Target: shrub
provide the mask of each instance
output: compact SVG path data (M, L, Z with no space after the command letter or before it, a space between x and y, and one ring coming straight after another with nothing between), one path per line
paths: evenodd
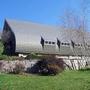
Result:
M38 72L41 74L46 75L54 75L58 74L58 73L63 71L65 67L64 68L64 64L63 59L56 59L56 58L52 56L47 56L49 57L46 57L41 60L37 62L37 64L39 68Z
M0 60L4 60L8 59L8 56L4 55L0 55Z
M13 56L1 55L0 56L0 60L6 60L10 61L17 60L23 60L24 58L23 57Z
M24 58L23 57L13 56L7 56L7 60L9 61L18 60L23 60Z
M29 59L27 60L34 59L39 59L43 56L41 55L40 55L33 53L31 53L27 55L25 59Z
M59 66L55 64L54 65L50 64L52 65L48 65L48 74L55 75L59 73L60 71L60 70Z
M20 63L17 63L16 62L15 67L12 72L9 73L18 74L23 73L25 68L24 64Z

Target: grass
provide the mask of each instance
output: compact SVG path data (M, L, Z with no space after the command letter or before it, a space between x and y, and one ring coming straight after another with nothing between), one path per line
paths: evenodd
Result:
M44 76L28 75L18 75L2 74L0 76L0 90L90 90L90 71L66 71L56 76Z

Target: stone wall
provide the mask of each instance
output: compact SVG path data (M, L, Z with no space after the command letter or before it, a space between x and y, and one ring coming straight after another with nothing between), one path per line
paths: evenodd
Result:
M78 57L70 56L65 58L64 56L63 59L66 64L67 65L72 69L77 70L82 69L80 68L90 67L90 57ZM65 67L67 68L69 67Z
M28 68L34 67L32 66L36 64L38 60L21 60L9 61L1 60L0 63L0 72L4 72L7 73L13 71L14 67L15 69L15 64L18 64L19 63L24 65L25 67L25 72L27 69Z
M21 63L22 64L25 66L25 71L29 68L31 68L39 61L36 59L32 60L18 60L10 61L4 60L0 60L0 72L4 72L7 73L11 71L13 71L14 67L15 69L15 64ZM59 58L63 58L63 60L65 64L66 69L71 69L78 70L78 69L86 67L86 65L90 66L90 58L87 59L83 58L69 57L57 57Z

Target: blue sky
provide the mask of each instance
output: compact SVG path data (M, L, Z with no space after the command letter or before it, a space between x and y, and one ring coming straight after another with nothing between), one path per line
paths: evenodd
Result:
M59 23L60 19L61 15L62 17L63 15L66 10L70 10L70 9L74 12L78 14L80 11L81 4L81 0L0 0L0 28L4 27L3 26L3 23L5 18L20 20L29 21L40 23L51 25L57 25Z

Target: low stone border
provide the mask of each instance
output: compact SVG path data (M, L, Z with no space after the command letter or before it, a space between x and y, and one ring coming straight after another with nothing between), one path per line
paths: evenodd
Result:
M9 73L7 72L13 71L14 67L15 69L15 64L18 64L19 63L24 65L25 67L25 72L27 69L28 68L34 67L32 66L36 64L38 60L17 60L11 61L1 60L0 63L0 72Z

